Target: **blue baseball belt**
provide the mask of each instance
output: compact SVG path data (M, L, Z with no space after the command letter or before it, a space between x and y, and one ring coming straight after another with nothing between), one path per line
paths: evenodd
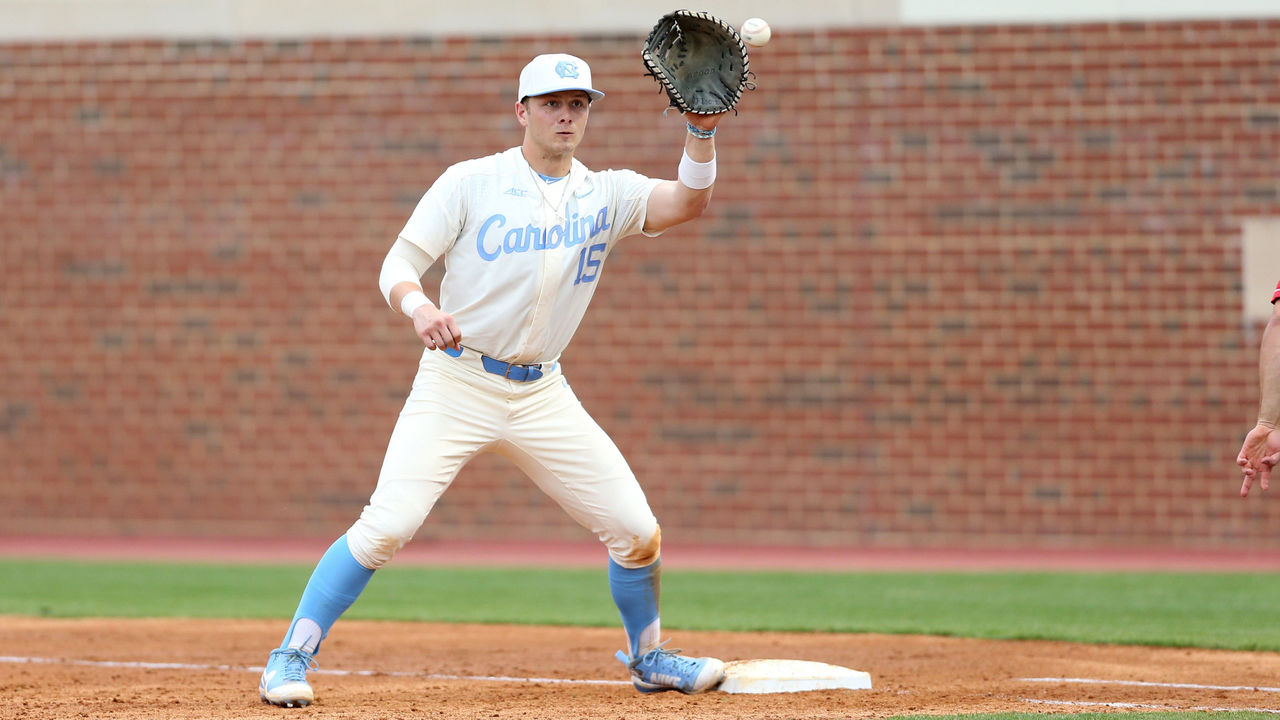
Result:
M481 354L481 362L484 370L492 374L498 375L510 380L520 382L529 382L539 379L543 376L542 364L521 364L509 363ZM445 347L444 352L453 358L461 357L462 351Z

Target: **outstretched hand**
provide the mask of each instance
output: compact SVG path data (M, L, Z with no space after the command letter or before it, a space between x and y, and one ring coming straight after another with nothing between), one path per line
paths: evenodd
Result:
M1273 427L1259 423L1246 436L1236 461L1243 474L1243 483L1241 489L1241 496L1246 498L1256 478L1262 491L1269 490L1270 475L1273 468L1280 460L1280 432Z

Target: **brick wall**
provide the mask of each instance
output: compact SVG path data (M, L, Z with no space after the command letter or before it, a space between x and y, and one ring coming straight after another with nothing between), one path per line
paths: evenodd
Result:
M580 397L628 456L671 540L905 546L1280 546L1275 498L1239 499L1232 458L1256 408L1257 327L1241 326L1241 219L1280 214L1277 155L1280 132L1280 21L830 30L786 35L751 58L760 85L718 135L721 178L708 216L656 239L630 238L615 256L564 365ZM637 36L535 39L410 38L295 42L143 42L0 45L0 532L334 536L351 522L369 494L420 348L404 320L387 310L375 284L382 256L424 190L447 164L519 144L511 97L518 68L534 53L561 49L587 57L609 98L595 109L580 157L591 167L628 167L659 177L673 176L684 131L639 65ZM505 461L482 457L464 470L419 537L587 538Z

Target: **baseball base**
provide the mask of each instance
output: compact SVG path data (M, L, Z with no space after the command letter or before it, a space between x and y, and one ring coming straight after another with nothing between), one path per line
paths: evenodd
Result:
M780 693L835 689L871 689L871 679L868 673L834 665L813 661L778 659L759 659L727 662L724 679L717 689L722 692L741 694L757 694Z

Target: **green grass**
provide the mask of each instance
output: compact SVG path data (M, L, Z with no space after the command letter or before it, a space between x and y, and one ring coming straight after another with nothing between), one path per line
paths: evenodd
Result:
M663 578L663 618L665 627L706 630L913 633L985 638L1030 639L1280 651L1280 623L1255 622L1280 596L1280 574L1112 573L819 573L666 571ZM55 616L287 618L291 614L312 567L284 566L0 560L0 614ZM618 624L603 570L390 567L376 574L365 593L345 617L369 619L606 626Z

